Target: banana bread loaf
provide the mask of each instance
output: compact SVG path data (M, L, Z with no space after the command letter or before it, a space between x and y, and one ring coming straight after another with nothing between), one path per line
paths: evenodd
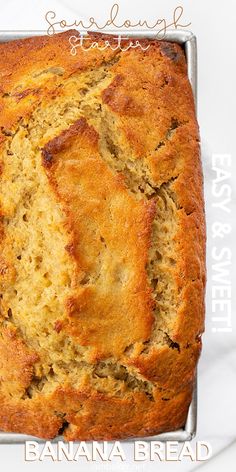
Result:
M20 432L50 439L62 433L67 440L111 439L150 435L184 426L191 399L196 365L201 348L204 316L205 253L205 230L198 128L191 87L188 80L184 53L179 45L162 41L140 40L143 47L124 51L109 47L103 49L107 36L90 34L91 40L96 40L103 50L77 48L77 55L70 54L69 37L78 33L70 31L52 36L37 37L0 44L1 94L0 98L1 210L0 298L1 304L0 327L0 430Z

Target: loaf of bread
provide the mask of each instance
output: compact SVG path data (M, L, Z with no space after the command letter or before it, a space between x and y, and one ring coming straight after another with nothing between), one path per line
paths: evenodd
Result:
M141 40L142 47L124 50L103 46L107 38L102 35L90 34L90 40L96 40L101 48L77 49L77 54L72 55L68 38L79 33L69 31L52 36L37 37L0 44L0 79L1 228L0 277L1 316L0 321L0 430L25 433L43 438L52 438L63 433L66 440L96 440L146 436L183 427L191 400L196 366L200 351L204 319L205 249L205 231L198 129L191 86L188 80L184 52L178 44L152 40Z

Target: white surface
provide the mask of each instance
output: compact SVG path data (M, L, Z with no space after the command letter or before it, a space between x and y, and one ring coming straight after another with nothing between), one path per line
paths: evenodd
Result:
M151 472L156 470L189 472L199 467L208 472L221 470L225 465L227 472L231 472L235 469L236 455L236 444L231 445L236 438L235 378L236 364L236 349L235 322L232 333L216 334L211 332L213 328L211 302L211 247L214 242L211 236L211 224L221 216L212 209L211 181L214 175L211 169L211 153L228 153L232 155L233 164L232 175L235 175L236 142L235 137L236 82L235 57L235 35L234 37L236 7L235 0L184 0L180 2L159 0L131 1L119 0L121 15L125 18L145 18L150 20L159 17L169 17L173 9L180 3L184 8L184 19L192 23L190 28L198 37L199 67L198 112L202 141L202 156L204 168L207 218L208 224L208 276L206 333L204 337L204 347L199 368L199 416L197 440L208 441L212 444L214 458L203 464L186 460L179 463L164 463L156 462L136 463L132 460L131 445L124 445L127 459L123 464L118 461L110 463L87 463L83 460L78 463L51 463L50 461L25 463L23 446L0 446L0 464L5 470L36 471L46 470L50 471L81 470L88 472L113 471ZM114 1L68 0L61 1L49 0L9 0L0 0L0 29L46 29L44 15L49 10L55 10L59 18L78 19L93 16L99 19L106 18ZM231 224L235 213L235 184L232 177L231 184L234 194L231 206ZM231 235L224 243L234 249L235 226ZM231 268L232 288L236 280L235 266ZM233 313L235 305L235 293L233 293Z

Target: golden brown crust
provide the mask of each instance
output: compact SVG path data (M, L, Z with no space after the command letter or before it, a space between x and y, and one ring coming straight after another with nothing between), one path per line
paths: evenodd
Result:
M86 394L82 395L72 391L70 392L61 390L58 394L58 401L65 402L70 398L70 408L72 412L67 414L67 418L70 425L65 434L66 440L76 440L78 437L84 440L93 439L104 439L123 438L152 435L162 431L168 431L176 429L176 426L184 423L187 412L187 406L191 396L191 389L188 387L177 394L172 400L165 400L160 394L155 397L155 401L150 402L145 395L138 393L129 399L119 399L97 394ZM80 401L83 411L82 415L74 413L76 407Z
M103 267L99 267L99 277L103 280L101 284L90 283L77 287L75 293L67 301L67 309L68 317L65 322L65 328L76 337L81 345L96 346L94 354L95 359L113 356L119 358L127 346L139 342L144 342L149 339L153 320L153 302L145 268L147 261L147 249L150 244L150 232L155 209L154 202L137 202L129 194L119 175L114 175L103 161L98 151L98 136L94 129L88 126L83 117L72 125L69 129L48 143L43 150L43 163L46 168L49 180L67 214L67 223L71 228L70 254L77 261L77 269L81 274L81 279L85 277L96 278L96 262L104 250L108 253ZM89 230L88 220L89 216L95 221L97 234L93 237ZM104 286L111 286L115 278L114 291L108 293ZM90 247L89 255L85 253L85 247ZM99 185L102 174L104 180L103 185ZM127 277L130 283L124 284Z
M69 37L77 32L68 32L51 37L37 37L0 45L3 56L0 67L1 85L0 108L2 169L2 246L0 266L0 284L2 292L0 354L1 400L0 429L21 432L51 439L63 428L66 440L86 439L110 439L143 436L176 429L184 425L191 398L196 365L200 352L204 318L205 255L205 230L198 131L191 88L188 81L184 53L177 44L143 40L142 44L150 46L146 53L139 49L117 53L108 48L102 52L95 49L85 52L80 49L75 57L70 54ZM46 284L37 301L43 313L31 318L19 300L19 312L10 309L12 297L21 296L11 291L22 290L19 280L25 272L20 267L21 253L29 236L12 240L10 225L26 197L38 194L38 186L59 212L61 220L46 215L41 207L40 217L60 236L60 255L64 250L58 286L46 267L40 280L41 254L37 255L35 278L38 284ZM30 186L21 195L15 185L16 197L5 201L4 188L10 180L14 183L17 177L11 175L10 159L14 155L18 166L26 151L38 170L32 177L38 180L33 192ZM30 164L23 164L25 183L31 176ZM100 45L104 44L104 35L91 35ZM27 211L23 216L25 234L29 217ZM58 116L52 115L53 105L59 109ZM59 299L59 292L64 290L65 283L65 297ZM48 353L43 344L48 338ZM44 305L41 297L48 297ZM58 295L58 306L53 302Z

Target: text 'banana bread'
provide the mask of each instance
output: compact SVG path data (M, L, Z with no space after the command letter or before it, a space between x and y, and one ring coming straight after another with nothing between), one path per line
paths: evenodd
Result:
M196 366L201 348L204 314L205 258L205 232L199 138L191 87L188 79L184 53L179 45L162 41L140 40L142 47L123 51L110 47L85 51L79 47L75 56L70 53L69 37L77 32L70 31L52 36L37 37L5 43L0 45L0 128L1 179L0 326L0 430L19 432L45 438L52 438L62 433L67 440L109 439L146 436L183 427L191 400ZM102 47L108 37L93 34L89 37Z

